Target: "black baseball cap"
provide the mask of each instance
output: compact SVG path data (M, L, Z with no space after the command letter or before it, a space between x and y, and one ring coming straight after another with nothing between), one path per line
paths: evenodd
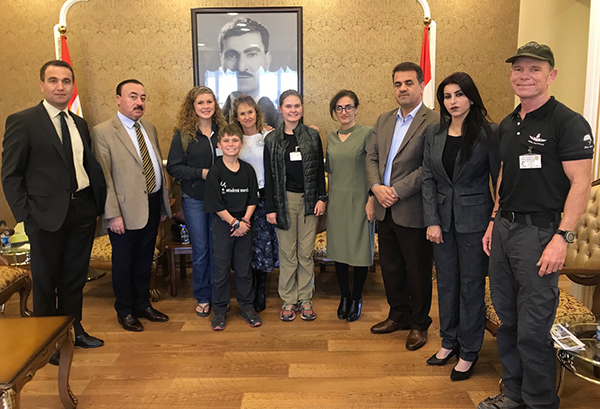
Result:
M531 41L522 46L518 48L517 53L512 56L505 61L508 63L513 63L517 58L522 57L528 57L540 60L547 61L554 69L555 62L554 55L552 51L549 46L535 42L536 41Z

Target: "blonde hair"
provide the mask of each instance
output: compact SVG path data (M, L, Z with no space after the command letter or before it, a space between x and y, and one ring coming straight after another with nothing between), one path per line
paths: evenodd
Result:
M210 88L203 86L199 86L191 89L187 94L178 113L175 127L175 131L179 131L182 135L187 134L194 140L199 123L199 119L194 108L194 102L199 95L206 94L210 94L214 100L215 106L215 111L211 119L218 125L219 129L224 128L227 124L214 93Z
M254 99L249 95L244 94L236 98L232 105L230 117L230 123L237 125L243 131L243 127L239 121L237 117L237 113L240 105L244 103L248 105L254 109L256 113L256 127L258 132L262 132L265 130L264 115L261 109Z

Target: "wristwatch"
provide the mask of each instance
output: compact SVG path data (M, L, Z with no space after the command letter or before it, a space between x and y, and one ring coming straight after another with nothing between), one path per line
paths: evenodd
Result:
M570 244L574 243L576 236L575 232L571 231L561 230L557 230L556 233L557 234L563 237L563 238L566 242Z

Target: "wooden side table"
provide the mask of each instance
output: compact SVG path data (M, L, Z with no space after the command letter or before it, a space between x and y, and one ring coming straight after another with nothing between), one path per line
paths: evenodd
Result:
M178 291L177 288L177 278L175 272L175 256L180 256L180 275L181 279L186 279L186 255L192 254L192 249L191 244L183 244L180 242L169 241L165 243L165 249L167 256L170 279L171 292L171 296L177 296Z
M0 319L0 363L0 401L3 409L18 409L20 404L20 391L26 383L33 379L36 372L47 364L54 351L60 348L60 358L58 379L59 396L64 407L69 409L76 408L78 403L69 386L69 377L74 347L73 342L72 325L74 318L60 316L56 317L7 318Z

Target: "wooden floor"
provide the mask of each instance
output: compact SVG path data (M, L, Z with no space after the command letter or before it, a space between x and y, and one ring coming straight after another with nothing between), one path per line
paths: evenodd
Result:
M234 299L225 331L217 333L210 330L210 318L199 318L194 313L195 303L191 294L191 277L181 284L178 298L169 297L165 282L161 282L164 297L155 307L171 316L168 323L144 323L146 330L141 333L126 332L118 325L114 311L110 276L88 284L85 290L84 325L88 332L105 340L105 346L95 350L76 349L71 372L71 387L79 402L79 408L141 409L226 408L260 409L267 408L330 409L345 408L474 408L479 401L497 392L500 367L494 338L487 333L477 366L471 379L461 382L451 382L449 377L452 366L429 367L424 363L440 346L436 291L427 346L410 353L404 346L408 331L401 331L388 335L371 335L369 327L386 317L387 307L379 270L369 275L364 295L364 309L360 320L351 324L338 320L335 314L339 298L334 272L317 273L314 305L319 317L313 322L281 322L278 317L280 302L277 296L277 273L270 275L268 309L262 313L263 327L250 329L239 316L239 307ZM22 408L61 408L57 390L57 368L49 365L37 373L33 381L26 385L22 393ZM600 388L568 374L560 408L599 408ZM14 297L7 305L6 316L17 316L18 306ZM568 289L567 278L560 284Z

